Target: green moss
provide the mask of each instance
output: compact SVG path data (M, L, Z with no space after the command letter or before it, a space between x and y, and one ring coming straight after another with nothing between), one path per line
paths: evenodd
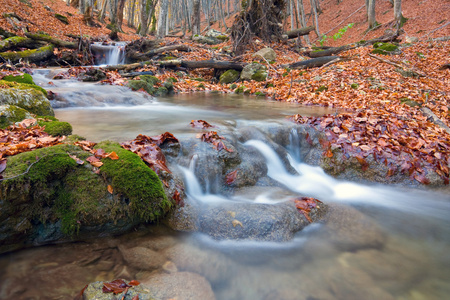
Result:
M251 89L246 89L245 91L244 89L244 94L248 95L251 94Z
M2 78L2 80L13 82L30 84L35 85L35 84L30 74L25 73L21 75L9 75Z
M222 84L227 84L235 82L239 79L240 75L240 72L236 70L231 69L229 70L228 70L221 75L219 81Z
M241 86L237 88L236 88L234 92L237 94L241 94L245 92L243 91L247 88L245 86Z
M417 102L411 99L407 98L403 98L399 99L401 103L405 104L411 107L421 106L420 103Z
M204 84L202 83L201 83L197 85L197 88L204 89L206 88Z
M128 87L135 91L141 90L141 89L152 95L155 93L155 89L152 85L147 82L143 80L129 80L127 84Z
M218 35L220 36L216 36L216 38L222 41L228 41L229 39L229 37L225 35Z
M168 89L165 87L160 87L156 90L155 95L155 96L159 96L159 97L168 95L169 93Z
M0 85L7 86L11 88L28 89L33 89L42 92L46 97L47 95L47 91L43 88L33 83L21 83L14 80L6 80L5 78L9 76L7 76L0 80ZM19 77L21 76L16 76Z
M122 148L119 144L111 142L102 142L95 147L101 148L108 152L116 151L120 159L119 160L103 159L104 164L100 169L101 173L111 179L111 184L117 193L121 193L130 200L130 205L131 211L145 221L153 221L158 219L158 217L164 215L172 205L167 199L161 182L155 172L152 170L135 154Z
M72 134L72 126L68 122L52 121L48 122L42 121L38 121L39 126L45 126L45 130L44 131L53 136L63 136L63 135L67 136Z
M272 83L268 83L266 87L270 88L268 87L274 87L274 84Z
M321 92L329 89L328 88L328 87L323 85L321 86L315 90L317 91L315 92Z
M29 117L31 117L31 114L26 110L22 108L18 107L14 105L4 105L0 106L0 128L5 128L15 123L15 122L19 122Z
M178 58L171 56L167 56L162 59L166 61L176 60Z
M56 18L62 22L63 23L67 25L69 24L68 18L67 17L57 13L55 13L55 18Z
M153 86L160 82L160 81L156 76L148 75L139 75L140 79L146 82L152 86Z
M257 91L255 94L257 96L265 97L266 96L264 92Z
M234 84L231 84L229 88L232 90L236 89L237 87L237 85L233 83Z
M168 81L172 82L173 83L179 82L178 81L178 79L174 77L169 77Z
M49 45L41 47L37 49L25 50L17 52L4 52L0 53L0 55L3 59L13 61L18 61L22 59L26 60L28 58L32 56L37 55L42 52L53 52L54 47L52 46L54 45L49 44Z
M351 86L352 89L358 89L359 85L360 84L354 83L352 83Z
M41 88L35 85L28 84L22 83L11 82L0 80L0 85L7 86L11 88L0 89L0 105L4 104L8 104L17 106L22 108L34 114L39 115L54 115L54 111L51 107L50 103L43 93L41 92Z
M200 78L193 78L193 80L201 82L205 82L206 80L202 78L198 77Z
M171 78L167 79L164 83L163 86L167 91L168 94L172 93L174 89L172 80L169 79Z
M267 71L264 69L259 69L258 71L253 74L251 78L256 81L265 81L267 77Z
M386 55L391 54L396 51L398 50L398 46L394 44L390 43L376 43L373 45L374 49L372 52L374 54L381 54Z

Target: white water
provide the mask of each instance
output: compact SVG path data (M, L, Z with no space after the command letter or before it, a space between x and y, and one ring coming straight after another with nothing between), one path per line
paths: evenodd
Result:
M450 196L436 193L426 192L415 190L403 190L380 186L370 186L337 180L326 174L320 167L307 165L294 159L292 154L288 156L291 165L298 173L298 175L291 174L287 171L277 153L264 142L256 140L250 140L244 144L255 148L265 157L268 168L268 175L291 190L300 194L316 198L328 202L336 202L352 204L359 204L377 206L409 212L422 215L426 214L444 220L448 220L450 213Z
M116 42L114 45L110 44L102 44L101 42L97 42L91 45L91 50L94 54L96 66L100 66L113 65L123 64L125 61L125 50L126 42Z

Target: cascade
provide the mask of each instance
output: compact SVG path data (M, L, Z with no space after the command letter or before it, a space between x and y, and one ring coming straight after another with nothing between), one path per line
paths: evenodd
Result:
M96 42L91 45L91 50L94 54L95 64L98 65L114 65L123 64L125 61L125 50L126 42L117 42L113 44L105 44L100 42Z

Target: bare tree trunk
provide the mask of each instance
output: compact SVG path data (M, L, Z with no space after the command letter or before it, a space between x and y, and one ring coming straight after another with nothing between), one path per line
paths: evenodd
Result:
M117 22L117 16L118 4L118 0L110 0L110 4L109 8L110 12L109 17L111 25L112 24L116 24Z
M200 0L193 0L193 5L192 24L192 34L195 35L199 35L201 31L200 26L200 4L201 6Z
M371 29L375 27L377 23L375 17L375 0L366 0L368 20L369 29Z
M132 0L131 9L131 11L128 17L127 23L129 27L131 27L135 28L135 17L136 5L136 1L134 0Z
M294 5L293 1L295 0L289 0L290 6L290 12L291 26L291 30L294 30L295 29L294 22Z
M303 0L297 0L297 2L298 14L300 15L299 18L301 22L301 27L306 27L306 22L305 13L304 9ZM305 35L304 38L307 45L310 45L309 35Z
M99 13L99 17L98 17L100 22L104 23L104 19L106 12L106 7L109 0L103 0L103 2L100 14Z
M124 8L125 6L125 1L127 0L119 0L118 4L117 13L117 22L118 30L121 31L122 31L123 15Z
M168 0L162 0L160 4L160 8L158 17L157 30L157 37L162 38L165 36L166 28L167 17L168 11Z
M312 12L314 15L315 31L318 37L322 36L320 34L318 19L318 15L316 3L319 0L310 0Z
M394 18L396 23L397 29L398 30L403 24L401 23L404 23L405 19L402 14L401 0L395 0L394 3Z

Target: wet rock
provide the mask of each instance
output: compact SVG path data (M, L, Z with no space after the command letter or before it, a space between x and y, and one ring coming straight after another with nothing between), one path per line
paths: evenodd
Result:
M78 79L84 82L93 82L100 81L106 79L106 73L98 69L94 68L90 68L86 70L86 72L79 73Z
M141 284L151 291L152 296L156 299L191 299L214 300L215 296L212 290L210 283L203 277L195 273L183 272L177 272L179 273L164 274L160 274L142 282Z
M253 55L254 57L259 58L263 58L267 61L276 61L276 52L271 48L267 47L260 50L254 54Z
M310 224L302 214L298 212L293 202L287 202L274 205L270 204L239 203L234 202L221 204L216 206L211 205L205 208L200 215L198 230L218 240L228 239L241 240L276 241L280 242L291 240L294 234ZM311 213L310 216L313 222L318 220L322 216L322 212L325 208L324 206L318 210Z
M143 247L135 247L128 249L124 246L119 246L119 249L122 255L124 260L132 267L139 270L152 270L157 269L163 266L166 260L164 256L157 252L153 250Z
M252 64L247 64L243 69L241 73L240 79L243 80L265 81L267 77L267 68L264 66L258 63L250 63Z
M386 236L385 234L377 223L369 217L350 207L334 204L330 204L329 209L325 218L326 229L324 233L339 249L350 251L353 251L366 248L380 248L386 243Z
M49 101L46 97L40 90L30 87L23 86L23 87L0 89L0 105L11 105L19 107L26 110L31 113L41 116L54 116L54 112L51 106Z

